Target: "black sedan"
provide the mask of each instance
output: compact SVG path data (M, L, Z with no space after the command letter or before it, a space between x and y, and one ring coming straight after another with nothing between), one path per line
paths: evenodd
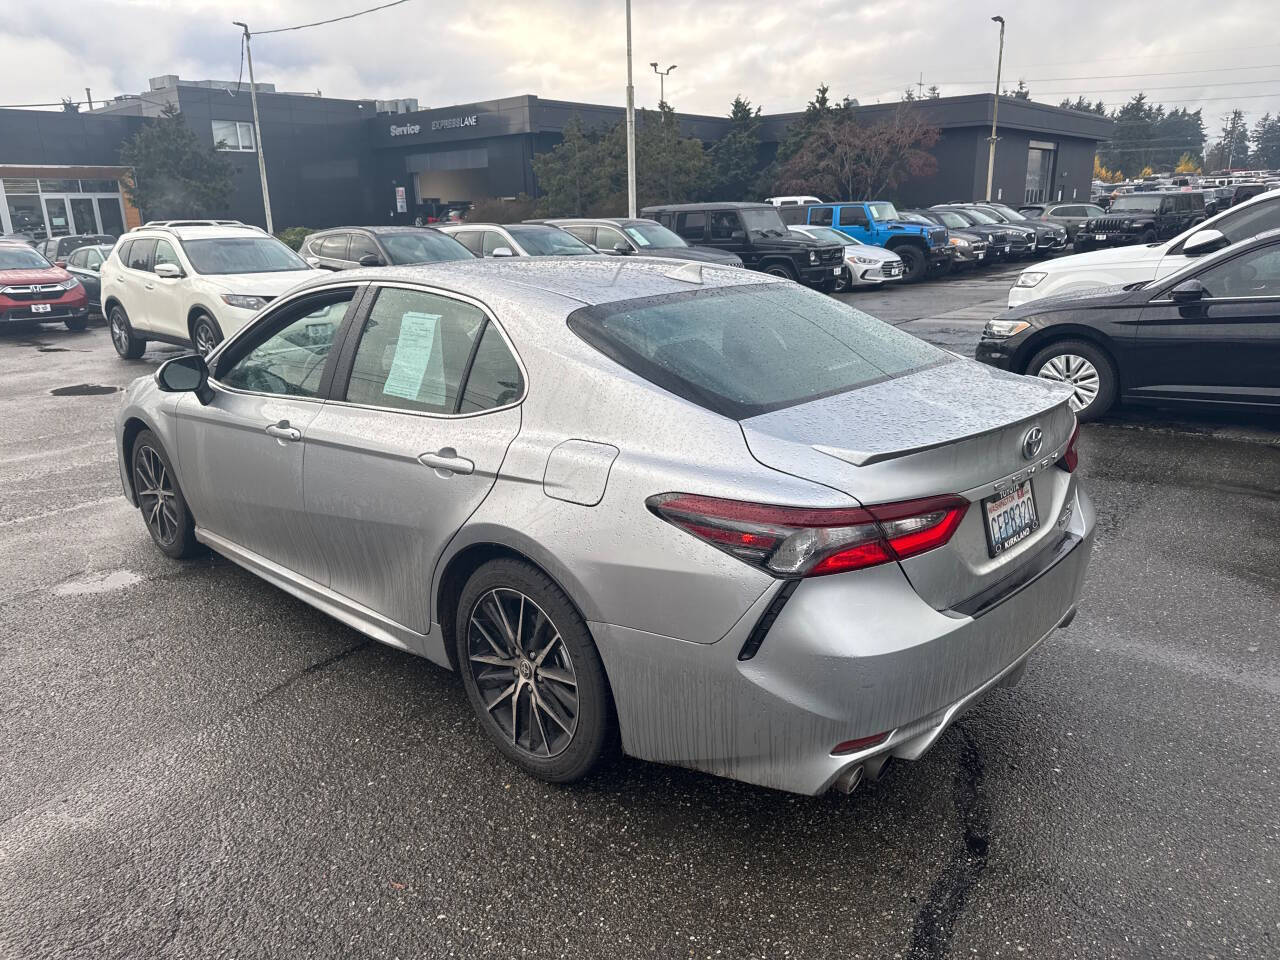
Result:
M90 310L96 313L101 313L101 288L100 275L101 267L113 248L113 242L78 247L67 256L65 269L79 280L85 289Z
M1280 411L1280 230L1270 230L1195 261L1175 273L1153 281L1034 301L989 321L977 347L976 359L1000 368L1065 383L1074 389L1072 405L1081 421L1096 419L1118 401L1164 404L1188 403Z

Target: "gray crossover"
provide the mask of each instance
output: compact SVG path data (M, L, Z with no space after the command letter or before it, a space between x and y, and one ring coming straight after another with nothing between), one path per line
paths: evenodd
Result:
M323 274L277 299L207 357L176 357L128 388L116 429L122 481L160 550L179 558L207 546L363 633L459 672L484 731L505 755L533 775L562 783L584 776L608 750L810 795L878 776L889 758L919 758L958 715L991 688L1015 682L1036 645L1074 615L1090 552L1094 513L1076 478L1076 425L1064 388L963 360L799 284L737 269L636 256L606 259L517 258Z

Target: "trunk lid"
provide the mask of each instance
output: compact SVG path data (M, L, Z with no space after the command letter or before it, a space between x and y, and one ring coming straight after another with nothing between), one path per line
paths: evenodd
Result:
M1055 525L1069 492L1071 476L1054 465L1074 431L1075 419L1067 404L1069 389L1035 379L1015 375L966 360L956 360L900 377L744 420L740 423L751 454L766 466L841 490L867 505L958 493L973 502L949 544L903 561L901 566L921 596L938 610L947 608L986 589L1057 538ZM1039 528L994 558L990 554L982 500L1010 486L1010 478L1031 480ZM1024 440L1037 427L1043 439L1035 457L1024 454Z

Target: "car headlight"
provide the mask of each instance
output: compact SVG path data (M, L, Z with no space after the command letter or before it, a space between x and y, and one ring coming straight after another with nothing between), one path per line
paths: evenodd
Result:
M260 296L229 294L222 294L221 299L228 305L236 308L255 311L260 309L266 305L268 301L266 298Z
M1030 271L1024 271L1018 278L1015 284L1016 287L1029 288L1037 286L1048 274L1044 272Z
M971 246L970 242L964 238L956 237L949 237L949 243L953 246L963 248L967 248Z
M988 322L983 332L983 336L994 338L1007 338L1015 335L1029 328L1030 324L1026 321L1020 320L1004 320L994 319Z
M854 256L853 258L857 263L865 265L874 265L878 263L877 259L860 256Z
M76 277L72 276L60 284L65 290L71 290L81 285L80 282Z
M809 251L809 262L812 264L817 264L819 261L819 255L817 251Z

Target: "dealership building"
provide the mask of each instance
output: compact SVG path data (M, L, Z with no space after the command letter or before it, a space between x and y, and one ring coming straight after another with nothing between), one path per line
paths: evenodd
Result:
M259 113L275 228L410 222L443 206L494 197L538 196L532 157L553 148L575 115L589 129L606 129L623 120L623 108L522 96L419 110L416 101L351 100L275 90L272 84L258 84ZM121 190L120 146L168 105L176 106L198 138L225 151L232 162L234 189L224 217L265 224L248 88L221 81L189 81L167 76L153 79L145 93L115 98L78 113L0 109L0 224L5 232L27 232L37 236L77 232L115 232L140 220ZM1011 203L1088 198L1096 144L1111 134L1108 118L1011 98L1000 99L993 195ZM936 175L906 181L885 198L912 205L972 199L985 193L989 134L996 97L984 94L916 101L926 123L939 128ZM683 132L711 145L730 128L727 117L678 114ZM798 112L761 118L762 162L768 162ZM862 105L859 116L869 124L889 117L898 104Z

